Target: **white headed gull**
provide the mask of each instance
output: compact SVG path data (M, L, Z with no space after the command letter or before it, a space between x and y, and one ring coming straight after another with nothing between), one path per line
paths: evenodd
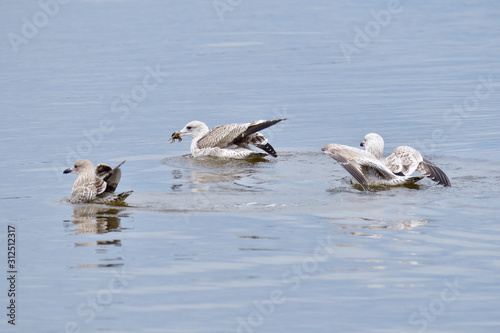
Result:
M321 148L324 152L334 159L350 173L353 177L353 182L360 184L366 190L371 186L376 186L383 185L390 186L415 183L424 177L412 177L413 172L417 171L436 182L445 186L451 186L450 180L442 170L422 156L418 151L411 147L405 146L397 147L386 159L382 159L384 146L384 142L381 136L374 133L370 133L365 136L364 141L360 143L366 150L338 144L329 144Z
M213 156L217 157L241 159L270 155L277 158L276 152L265 137L257 131L264 129L286 119L278 119L276 120L260 120L247 123L221 125L210 130L204 122L196 121L190 121L183 129L172 134L172 141L186 135L192 137L191 149L191 153L194 157L203 156ZM262 153L251 149L248 145L254 145L267 153Z

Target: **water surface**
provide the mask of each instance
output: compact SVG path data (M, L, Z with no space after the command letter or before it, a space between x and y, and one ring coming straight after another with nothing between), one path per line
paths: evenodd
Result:
M234 1L222 16L211 1L74 1L65 4L15 50L9 40L9 33L23 36L23 18L44 17L39 2L4 1L0 6L2 40L0 50L1 170L0 207L3 228L13 224L17 228L18 303L16 328L2 321L2 330L50 332L498 332L500 325L498 290L499 254L498 198L500 185L499 112L500 7L497 2L443 1L402 1L377 33L373 13L386 13L388 1L337 3L329 1ZM346 172L319 149L332 142L356 146L369 131L383 135L387 154L398 145L413 145L448 174L453 186L446 189L425 178L416 186L364 192L352 186ZM189 140L169 145L169 135L195 118L210 125L276 118L289 119L264 131L280 157L259 161L218 161L189 157ZM126 207L69 204L66 200L75 177L61 173L79 157L115 165L125 159L119 190L135 190ZM356 33L371 25L374 29L365 44L356 44ZM356 47L358 52L346 58L341 45Z

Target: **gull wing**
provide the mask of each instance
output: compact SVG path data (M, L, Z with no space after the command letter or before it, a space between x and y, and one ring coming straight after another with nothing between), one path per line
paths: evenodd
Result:
M446 186L451 186L451 183L449 179L445 173L438 167L427 159L423 158L423 161L418 165L417 170L418 171L425 176L438 183L439 184Z
M249 136L248 139L247 143L251 144L257 147L258 148L263 150L270 155L277 158L277 154L275 150L269 142L265 136L258 132L256 132Z
M356 181L367 191L369 183L367 177L372 176L382 179L390 180L396 177L383 163L367 152L357 148L335 144L329 144L322 148L324 152L334 159L351 174Z
M114 168L113 169L107 165L102 163L96 167L95 172L98 178L104 181L107 185L105 189L106 192L114 192L116 189L121 178L121 173L120 166L124 164L127 161L123 161Z
M408 176L417 171L439 184L446 186L451 186L451 182L445 173L441 169L431 162L423 157L416 149L406 146L402 146L396 148L391 155L385 159L386 164L395 174Z
M287 120L285 119L278 119L274 120L269 120L271 121L261 120L251 122L245 132L242 134L241 139L243 139L261 130L262 130L282 121Z
M412 147L404 146L396 147L390 156L385 159L386 166L395 174L409 176L417 170L418 165L422 162L423 158L419 152Z
M279 119L270 121L262 120L256 121L249 123L230 124L224 125L216 126L201 138L198 142L198 148L208 148L215 147L224 148L233 144L238 145L244 143L246 143L250 136L260 130L264 129L284 120L285 119Z
M234 140L242 136L243 133L248 129L249 123L244 124L234 124L220 125L215 127L206 134L199 140L197 144L199 148L210 148L215 147L224 148L232 144Z

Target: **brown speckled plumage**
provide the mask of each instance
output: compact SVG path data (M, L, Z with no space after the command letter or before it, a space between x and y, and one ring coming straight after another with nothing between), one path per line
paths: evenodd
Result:
M73 185L70 200L71 203L99 203L118 204L123 202L133 191L130 191L118 194L114 193L121 177L121 172L119 168L125 161L121 163L113 169L104 164L99 164L95 169L92 163L88 160L78 160L73 167L65 170L64 173L76 173L78 176Z

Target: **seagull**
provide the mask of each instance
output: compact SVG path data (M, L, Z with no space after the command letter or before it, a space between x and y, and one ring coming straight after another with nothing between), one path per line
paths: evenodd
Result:
M365 150L338 144L329 144L321 148L325 153L334 159L350 173L353 177L353 182L359 184L364 190L368 190L370 186L378 186L382 185L391 186L415 183L425 177L427 177L441 185L446 186L451 186L451 182L444 172L431 162L424 158L416 149L406 146L399 146L385 159L382 158L384 146L384 142L381 136L375 133L368 133L359 146L365 147ZM414 177L410 176L416 171L420 172L423 176Z
M125 161L122 162L113 169L105 164L99 164L95 169L92 163L88 160L83 159L75 162L74 166L63 171L64 174L71 173L76 173L78 177L74 183L70 198L70 203L102 203L116 205L123 204L124 200L134 191L129 191L117 194L115 192L121 177L121 172L119 168Z
M172 134L172 141L186 135L192 137L191 149L191 153L194 157L203 156L211 156L227 158L242 159L267 156L268 154L274 157L277 157L276 151L269 143L266 137L258 132L259 131L287 119L278 119L274 120L260 120L247 123L220 125L210 130L205 123L198 121L190 121L183 129ZM251 149L250 144L266 152L262 153Z

